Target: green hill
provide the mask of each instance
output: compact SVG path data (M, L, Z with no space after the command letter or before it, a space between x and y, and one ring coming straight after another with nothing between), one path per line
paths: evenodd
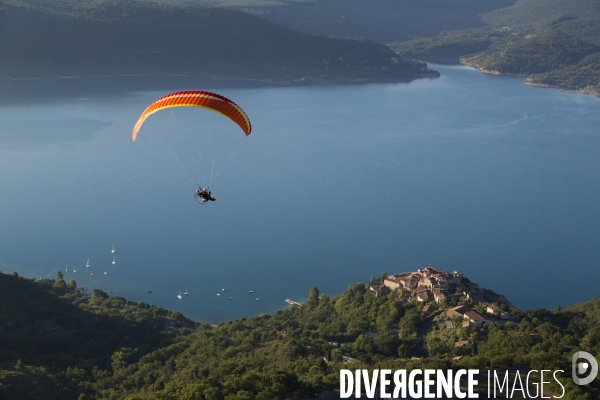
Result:
M390 46L400 55L431 61L442 58L458 60L461 56L462 62L486 71L527 76L526 83L580 91L585 93L600 94L600 69L597 62L600 56L600 0L519 0L514 6L484 14L482 18L488 25L487 27L464 31L449 32L435 38L423 38L401 43L395 43Z
M403 304L394 300L398 293L377 297L363 283L351 284L345 292L335 298L320 294L316 286L310 289L307 302L275 313L231 321L212 327L206 324L195 324L176 312L170 312L142 303L131 303L120 297L111 298L98 289L93 296L85 296L73 290L74 283L66 283L63 279L36 281L0 272L0 398L15 399L219 399L224 400L306 398L339 388L339 370L343 368L358 369L388 368L393 369L517 367L568 371L560 380L567 390L564 399L596 399L600 394L598 382L582 387L575 386L570 378L570 360L575 351L584 350L596 355L600 354L600 299L564 309L527 311L511 310L513 321L487 323L476 329L464 328L461 317L447 317L445 311L460 299L452 295L429 317L422 317L423 303L413 301ZM423 342L429 349L429 357L415 360L413 356L421 357ZM465 340L468 344L457 348L454 342ZM481 305L466 303L481 312ZM464 356L458 362L451 359L457 355ZM508 312L508 304L497 304Z
M156 75L179 74L263 80L279 83L351 82L360 81L408 81L430 73L424 64L417 65L399 61L388 47L369 41L317 36L299 33L245 13L226 9L168 5L120 0L45 1L3 0L0 7L0 78L42 78L66 76L109 76L123 74L143 74Z
M74 399L79 392L91 392L78 384L96 378L96 371L101 371L123 358L131 362L148 353L172 343L179 332L168 328L183 324L192 326L196 324L175 313L142 303L131 303L120 297L111 298L100 290L95 290L93 295L83 295L75 290L76 282L65 282L61 275L55 280L32 281L15 275L0 274L0 399Z

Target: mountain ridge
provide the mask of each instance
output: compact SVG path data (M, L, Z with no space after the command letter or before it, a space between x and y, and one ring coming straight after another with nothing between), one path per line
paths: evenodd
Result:
M383 44L407 39L417 36L434 36L443 31L484 26L479 14L514 4L515 0L498 0L491 2L483 2L475 0L406 0L398 1L376 0L225 0L154 0L160 3L171 4L205 5L239 10L253 14L280 25L306 33L330 36L359 37L370 39Z
M422 64L404 62L385 46L366 40L323 37L299 33L245 13L219 8L206 8L183 6L171 6L154 3L109 0L74 2L70 1L44 1L4 0L0 10L0 77L6 79L76 77L132 74L161 75L173 74L265 80L277 84L347 83L367 81L401 82L423 77L434 77L439 75Z

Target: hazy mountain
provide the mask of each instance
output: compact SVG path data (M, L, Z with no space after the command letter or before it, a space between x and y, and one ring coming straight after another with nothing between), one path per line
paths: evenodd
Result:
M244 11L298 31L313 34L365 38L382 43L388 43L405 40L418 36L434 36L446 30L464 29L484 26L480 14L512 5L516 0L496 0L492 1L470 0L154 0L163 3L196 4L214 6L227 7Z
M101 76L121 74L188 74L266 80L278 83L380 81L407 81L428 73L425 65L403 62L387 47L370 41L325 37L299 33L246 13L229 9L166 5L154 3L119 0L38 0L4 0L0 6L0 78L20 78L74 76Z

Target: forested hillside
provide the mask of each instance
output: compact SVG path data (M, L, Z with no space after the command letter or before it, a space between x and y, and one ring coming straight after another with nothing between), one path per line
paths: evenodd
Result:
M187 4L226 7L243 11L253 14L280 25L305 33L334 36L366 38L381 43L387 43L409 39L418 36L435 36L446 30L464 29L484 26L480 14L512 5L516 0L497 0L491 1L469 0L297 0L154 0L161 3L174 4Z
M425 65L402 62L388 47L366 40L355 40L307 35L287 29L246 13L226 9L179 6L120 0L39 0L2 0L0 7L0 78L42 78L66 76L109 76L123 74L143 74L156 75L179 74L262 80L278 83L352 82L359 81L408 81L429 73Z
M583 18L598 18L600 11L600 2L597 0L518 0L514 6L493 11L482 15L482 20L488 25L494 27L507 27L513 30L520 29L537 29L549 26L563 22Z
M0 274L0 399L74 399L78 392L93 393L86 388L86 382L102 375L106 368L124 358L132 360L170 344L180 332L167 329L174 324L194 326L193 322L185 319L182 315L142 303L133 304L120 297L111 298L102 290L94 290L93 294L84 296L77 291L75 281L65 282L60 271L57 279L36 281L25 279L15 274L11 275Z
M458 60L462 55L462 62L485 71L527 76L526 83L576 90L586 93L600 94L600 67L598 63L600 56L600 0L519 0L514 6L484 14L482 18L488 27L464 31L448 32L436 38L422 38L402 43L395 43L390 46L400 55L425 60Z
M598 299L562 310L513 311L512 321L484 324L482 329L466 329L456 317L446 317L444 311L453 304L440 304L440 311L423 318L423 302L400 303L394 300L396 292L379 298L362 283L353 284L337 298L331 298L312 287L306 303L276 312L214 325L192 323L181 315L141 303L131 303L119 297L111 298L98 289L89 297L74 291L75 282L66 283L59 274L56 280L33 281L15 275L0 275L0 397L14 399L50 398L55 399L262 399L306 398L339 388L339 368L376 368L405 369L422 368L481 368L511 366L564 370L565 399L597 399L600 394L598 383L578 388L570 379L570 360L575 351L584 350L597 355L600 351L600 303ZM429 357L422 358L423 338L418 327L430 325L425 341L430 352ZM452 344L460 339L468 344L458 348ZM454 356L463 356L458 362Z

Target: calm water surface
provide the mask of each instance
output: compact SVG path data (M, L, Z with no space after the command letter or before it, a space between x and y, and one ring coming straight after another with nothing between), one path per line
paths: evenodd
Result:
M385 271L391 274L432 265L449 270L458 269L481 285L502 293L521 308L565 306L598 296L600 253L600 99L525 86L520 78L489 76L469 68L437 66L443 77L404 84L379 84L335 87L243 88L173 79L33 82L0 85L0 270L37 278L54 277L69 264L65 279L178 311L198 321L215 322L285 308L284 299L305 300L310 284L333 297L353 282L364 281ZM224 120L209 112L155 114L146 122L135 144L130 137L135 119L152 100L171 91L191 88L214 90L235 100L250 116L254 129L249 138L235 138L231 158L211 188L218 201L203 208L191 198L195 186L172 156L177 153L193 178L206 182L206 161L199 138L221 130ZM89 276L84 265L89 257L95 277ZM117 265L111 266L113 242L117 250ZM178 301L176 295L187 288L189 295Z

